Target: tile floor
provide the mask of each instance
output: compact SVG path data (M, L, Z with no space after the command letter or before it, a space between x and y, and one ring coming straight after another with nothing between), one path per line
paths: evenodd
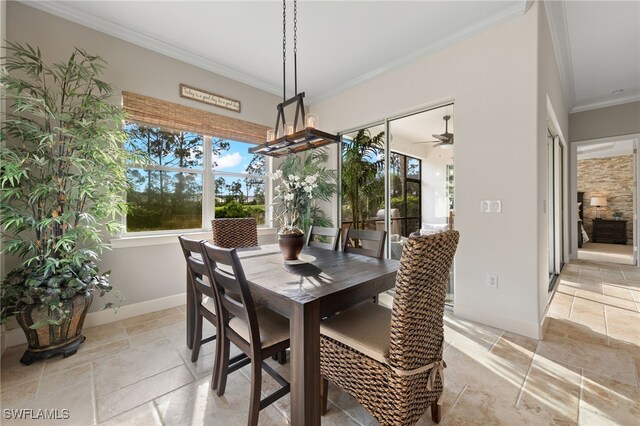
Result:
M537 341L447 315L445 319L446 348L444 354L448 367L445 372L444 425L572 425L637 425L640 417L640 268L578 261L566 265L549 313L549 325L544 340ZM2 424L29 424L24 421L12 421L5 418L6 408L68 409L70 418L59 422L66 425L198 425L203 424L246 425L249 388L248 367L231 375L225 396L218 399L209 389L213 345L206 344L197 363L191 363L185 346L184 306L84 330L88 340L75 356L22 366L18 362L24 347L9 348L2 359L1 382ZM321 423L331 425L367 425L378 423L348 395L331 385L329 410ZM260 423L264 425L287 424L289 396L261 412ZM267 375L262 388L268 392L276 385ZM286 378L290 366L272 363ZM428 411L418 424L431 424ZM49 425L57 422L39 420L32 424Z

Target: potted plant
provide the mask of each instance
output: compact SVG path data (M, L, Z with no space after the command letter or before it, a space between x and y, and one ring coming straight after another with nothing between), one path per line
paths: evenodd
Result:
M122 224L118 217L126 211L126 163L134 158L121 147L126 137L120 128L124 117L122 111L110 102L112 87L98 78L106 64L103 59L76 48L67 61L50 64L45 63L39 48L8 42L5 68L0 76L9 112L3 121L0 131L1 152L0 161L0 211L5 242L3 252L20 257L21 263L1 282L2 322L14 315L27 336L28 348L20 361L26 364L58 354L73 355L84 339L81 333L85 316L95 292L102 296L111 290L108 273L100 273L97 265L107 234L117 232Z
M328 202L336 191L336 170L326 170L325 165L328 159L328 153L323 149L316 149L306 153L304 157L293 155L287 156L279 168L270 176L274 182L274 197L272 205L274 209L274 217L279 226L279 243L286 260L296 260L304 244L304 236L308 231L311 225L324 226L331 226L331 221L320 208L320 201Z

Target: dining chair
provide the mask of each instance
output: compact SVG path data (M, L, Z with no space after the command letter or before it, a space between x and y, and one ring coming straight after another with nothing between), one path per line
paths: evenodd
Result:
M217 218L212 220L213 239L213 243L217 246L225 248L232 248L253 247L258 246L257 231L257 223L255 218Z
M381 259L383 255L386 233L384 230L380 231L364 230L349 228L345 236L343 243L343 252L351 252L367 256Z
M181 235L179 239L186 262L189 281L195 296L194 298L197 304L195 308L195 320L194 341L191 356L191 361L196 362L199 357L199 353L202 345L209 342L216 340L217 334L211 336L206 338L202 338L203 330L203 318L208 320L218 331L219 329L217 314L217 307L214 290L211 284L212 280L208 270L203 260L202 249L201 244L204 240L196 240L187 238ZM214 352L214 366L211 385L213 390L217 386L220 362L218 355L218 349L219 341L216 341L216 348ZM229 360L231 364L241 361L248 357L244 354L241 354ZM233 297L238 298L234 293Z
M340 228L332 228L316 226L312 225L309 230L308 236L306 244L311 247L317 247L330 250L337 250L339 245ZM328 243L327 240L331 240Z
M350 394L383 425L400 425L415 424L431 406L432 420L440 422L445 363L443 359L443 323L445 296L449 272L459 239L459 232L451 230L437 234L409 237L405 244L396 278L396 293L392 310L373 303L365 303L329 318L321 323L321 340L322 410L326 413L328 380Z
M224 396L228 374L251 362L251 390L249 414L249 425L256 425L258 421L259 411L290 392L290 384L263 360L288 348L290 344L288 319L268 309L255 305L241 264L238 257L236 249L228 249L219 247L207 242L202 242L201 245L205 263L212 281L216 297L220 326L219 330L218 355L221 362L218 375L216 391L218 396ZM262 368L282 387L261 400ZM247 355L247 359L230 366L229 361L230 342ZM230 292L239 294L239 301L229 296Z
M189 239L181 235L178 238L186 261L189 284L194 292L197 305L195 309L196 316L193 349L192 347L191 362L197 361L201 345L216 339L216 334L203 340L202 333L203 317L207 319L211 324L217 327L217 323L215 297L211 286L207 277L208 272L204 263L202 260L200 240Z

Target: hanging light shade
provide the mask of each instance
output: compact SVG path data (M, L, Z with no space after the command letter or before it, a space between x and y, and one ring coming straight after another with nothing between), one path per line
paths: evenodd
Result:
M283 0L283 46L283 102L277 105L277 115L275 127L267 131L265 143L248 149L250 153L267 155L277 157L300 152L319 147L338 141L338 136L324 132L318 129L319 125L319 119L318 114L305 112L304 103L305 92L297 92L297 1L294 0L294 80L296 96L286 100L286 0ZM287 122L284 111L285 107L296 103L294 121Z

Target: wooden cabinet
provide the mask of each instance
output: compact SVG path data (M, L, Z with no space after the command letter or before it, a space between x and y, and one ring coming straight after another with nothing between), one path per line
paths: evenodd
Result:
M626 244L627 240L627 220L611 220L597 219L593 221L593 225L592 238L593 242L604 243L613 243Z

